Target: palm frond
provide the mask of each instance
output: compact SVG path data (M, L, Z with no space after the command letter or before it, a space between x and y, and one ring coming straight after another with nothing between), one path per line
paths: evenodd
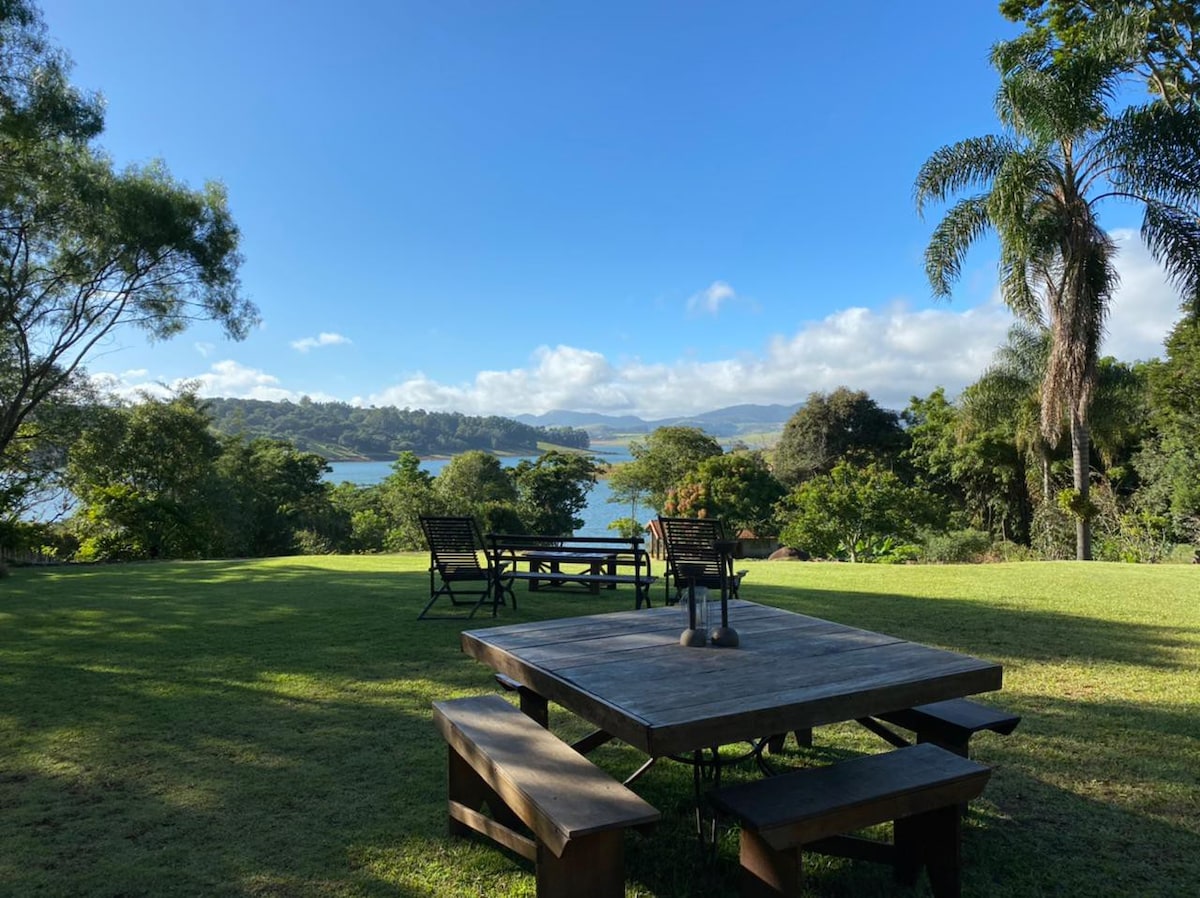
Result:
M1200 111L1194 108L1178 109L1157 104L1146 107L1132 108L1113 121L1098 141L1096 150L1110 160L1113 168L1111 179L1115 191L1142 200L1153 199L1195 209L1200 203Z
M982 137L966 139L939 149L921 166L914 184L914 198L919 215L923 215L926 204L932 201L944 202L950 197L968 188L990 184L1005 159L1015 149L1010 140L1001 136L990 135Z
M959 278L962 263L970 247L990 227L987 196L977 196L961 200L950 209L934 231L925 253L925 263L926 273L935 295L948 297L952 291L952 285Z
M992 54L1003 63L1001 86L996 99L997 114L1007 127L1036 144L1045 145L1065 142L1098 129L1107 118L1107 108L1115 93L1121 67L1095 54L1079 53L1063 56L1048 54L1044 48L1018 43L1016 47Z
M1042 148L1027 147L1010 152L996 173L990 195L989 213L1002 239L1012 240L1025 246L1024 252L1033 252L1029 225L1036 206L1053 197L1053 186L1062 180L1062 173Z
M1026 325L1018 323L1009 328L1005 343L995 353L995 364L1009 371L1018 372L1028 380L1039 378L1044 369L1049 352L1050 341L1048 331L1043 327Z
M1147 202L1141 232L1142 238L1149 248L1152 254L1167 271L1170 281L1183 295L1185 303L1193 310L1200 310L1200 222L1193 213L1189 213L1175 206L1156 202Z
M1099 360L1097 371L1097 388L1089 415L1092 442L1107 466L1111 467L1118 452L1136 439L1140 430L1146 423L1150 411L1145 378L1131 365L1107 357Z
M1000 268L1001 284L1001 295L1006 305L1021 319L1031 325L1036 326L1043 324L1042 305L1036 285L1043 282L1039 268L1025 255L1010 256L1009 252L1011 248L1008 243L1002 243Z

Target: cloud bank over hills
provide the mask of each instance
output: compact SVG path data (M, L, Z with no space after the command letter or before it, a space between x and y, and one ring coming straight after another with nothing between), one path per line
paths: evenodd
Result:
M952 304L922 309L900 299L881 308L848 307L820 319L801 322L791 333L765 333L763 343L727 358L697 359L674 347L677 357L666 361L612 357L579 341L532 347L528 365L507 370L483 370L452 384L417 373L364 395L351 396L299 391L272 373L231 358L213 362L193 376L201 395L296 401L306 394L313 400L514 417L563 409L652 420L699 414L712 409L745 404L794 405L814 391L829 391L841 386L864 390L884 407L903 408L914 395L923 396L942 385L952 397L984 372L1014 319L997 296L985 304L966 308ZM1179 314L1179 299L1133 231L1117 231L1121 285L1113 304L1103 352L1128 362L1162 355L1162 343ZM185 380L162 383L146 370L97 375L103 386L127 396L141 389L162 395ZM717 281L695 304L711 312L736 294L732 286ZM333 329L304 344L305 351L324 346L353 350L353 339Z

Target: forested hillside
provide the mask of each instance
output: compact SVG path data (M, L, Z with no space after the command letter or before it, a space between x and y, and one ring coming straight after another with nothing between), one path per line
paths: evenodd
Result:
M207 400L217 431L252 438L262 436L288 440L303 451L317 453L331 460L362 458L387 460L406 450L424 456L454 454L473 449L499 452L534 453L540 441L583 450L589 447L588 432L570 427L536 427L498 416L483 417L389 407L357 407L337 402L325 403L302 399L299 403L220 398Z

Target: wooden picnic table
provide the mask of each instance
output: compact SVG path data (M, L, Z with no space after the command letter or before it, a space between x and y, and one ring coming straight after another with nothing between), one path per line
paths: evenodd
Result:
M684 623L678 608L670 607L532 622L462 632L463 652L523 685L536 696L554 702L652 758L686 753L841 721L852 720L1001 688L1003 668L994 662L743 600L730 601L730 622L740 634L740 647L683 647L677 642Z
M599 576L604 573L615 574L615 552L576 552L556 550L526 550L515 557L528 563L531 574L546 573L545 582L551 586L558 586L570 582L577 582L587 588L593 594L599 594L601 583ZM530 577L528 581L530 591L537 591L544 580ZM562 569L563 564L579 566L586 569L573 574ZM616 583L610 583L608 588L615 588Z

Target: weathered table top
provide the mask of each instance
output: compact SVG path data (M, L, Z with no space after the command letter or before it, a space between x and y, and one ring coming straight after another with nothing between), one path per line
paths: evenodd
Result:
M463 632L462 651L653 757L744 741L767 735L863 717L1001 688L1002 668L996 663L750 602L730 601L730 624L740 633L739 648L688 648L677 644L684 618L676 606L525 623Z

